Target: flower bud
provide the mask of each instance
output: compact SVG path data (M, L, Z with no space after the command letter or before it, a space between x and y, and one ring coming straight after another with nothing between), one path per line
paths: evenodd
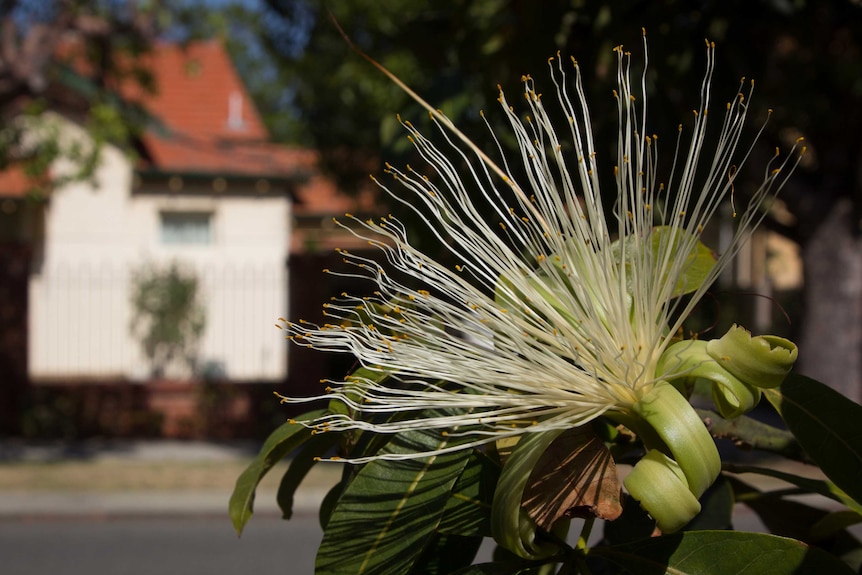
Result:
M655 519L657 527L664 533L676 532L701 511L699 500L688 490L685 477L676 461L656 450L650 450L636 465L624 481L624 485L632 497L640 502L641 506Z

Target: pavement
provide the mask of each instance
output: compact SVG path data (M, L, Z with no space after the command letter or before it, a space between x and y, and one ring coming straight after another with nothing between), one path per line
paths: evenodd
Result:
M192 441L93 441L74 443L32 443L0 439L0 520L59 519L66 517L117 517L197 515L226 516L228 502L235 480L256 454L259 444L248 442L219 443ZM340 477L342 463L322 463L314 467L296 493L294 511L297 515L316 514L322 499ZM259 486L255 500L255 514L280 515L275 496L280 478L287 465L285 461L272 469ZM816 468L784 460L745 461L808 477L823 477ZM779 480L758 475L739 476L763 490L779 489L788 485ZM833 508L835 503L821 498L821 504Z
M228 503L235 480L256 454L259 444L248 442L219 443L194 441L94 441L70 443L34 443L0 440L0 520L59 519L66 517L103 517L201 515L226 516ZM294 514L316 514L322 499L340 476L341 464L322 464L315 467L297 491L294 503ZM286 466L286 461L272 469L259 486L255 500L255 514L282 515L275 502L278 482Z

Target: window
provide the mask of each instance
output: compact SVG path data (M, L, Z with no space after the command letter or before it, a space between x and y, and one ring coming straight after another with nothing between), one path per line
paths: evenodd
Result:
M166 245L207 245L212 243L211 220L213 215L208 212L161 212L161 242Z

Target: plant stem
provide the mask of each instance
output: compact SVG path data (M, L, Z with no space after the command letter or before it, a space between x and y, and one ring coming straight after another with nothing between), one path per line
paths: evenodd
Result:
M698 414L714 437L731 439L737 447L745 449L756 449L778 454L793 460L810 463L810 460L790 432L755 420L747 416L742 416L732 419L725 419L712 410L697 409Z
M595 520L594 516L586 519L582 528L577 544L576 548L580 550L586 550L588 542Z

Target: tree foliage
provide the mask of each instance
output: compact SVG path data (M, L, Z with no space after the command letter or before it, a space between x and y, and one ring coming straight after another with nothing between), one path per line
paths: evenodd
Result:
M206 316L196 274L191 270L184 270L176 262L163 269L148 265L139 270L134 276L132 296L133 316L130 327L132 334L138 338L146 356L151 363L154 376L161 376L178 361L192 372L196 369L198 343L206 323Z
M139 66L139 56L146 52L159 35L169 13L161 2L54 0L27 2L13 0L0 3L0 169L20 168L34 180L34 192L43 192L70 179L90 178L98 162L101 146L108 141L131 149L131 139L146 123L146 114L138 107L122 99L117 92L118 85L133 83L147 89L152 88L152 80L147 70ZM50 113L57 113L80 123L91 138L87 143L63 139ZM50 181L44 177L57 159L69 160L74 169L70 174L52 173Z
M770 0L688 3L677 0L602 2L550 0L537 4L526 0L463 0L327 3L314 0L265 0L266 25L259 29L264 45L289 83L287 112L298 117L302 141L320 149L325 165L347 191L354 190L386 160L397 163L409 160L410 149L395 114L420 125L427 115L350 49L330 20L329 11L359 48L374 57L446 114L474 140L487 141L487 128L478 113L484 108L493 127L502 117L494 111L497 84L511 96L521 91L520 76L531 73L542 90L548 55L576 56L584 72L597 141L612 158L616 129L612 98L613 46L621 44L637 54L641 49L641 27L646 28L650 58L650 126L670 144L678 122L689 123L700 92L704 37L719 47L713 83L716 109L735 96L742 76L756 83L751 115L762 120L771 117L753 153L764 162L779 148L785 150L802 135L808 148L807 158L767 215L766 226L799 243L806 270L804 300L793 307L807 310L808 317L781 327L786 335L800 338L808 352L802 359L805 371L858 398L862 392L862 328L862 285L858 243L862 210L862 141L856 136L862 127L862 77L859 73L862 31L862 4L852 0ZM838 325L844 337L829 342L823 334ZM751 186L738 185L735 193L742 202ZM742 174L739 183L755 181L760 174ZM827 290L830 285L855 286L851 291ZM299 36L285 31L303 29Z
M280 24L261 27L265 46L290 73L292 98L315 145L334 161L329 166L341 177L367 175L366 156L406 150L394 113L417 122L423 116L403 93L354 54L330 20L328 10L359 48L373 56L460 125L476 131L485 130L477 111L492 107L498 83L509 93L517 93L523 73L542 79L548 57L558 52L576 57L592 82L586 86L590 102L599 102L594 118L605 118L600 106L612 107L608 85L602 79L613 73L613 46L620 44L639 52L641 27L646 28L652 61L649 81L659 92L651 103L652 123L669 131L689 115L699 93L703 38L717 42L719 53L714 84L720 98L732 98L741 76L757 80L755 107L762 117L773 110L761 151L764 156L804 135L809 143L809 159L796 185L782 197L790 211L808 217L773 221L784 233L804 243L837 196L856 196L862 188L857 166L862 156L862 146L855 134L862 121L862 82L858 73L862 33L862 5L848 0L781 2L774 0L686 3L675 0L596 3L553 0L537 5L525 0L471 1L467 0L324 3L311 0L267 0L267 13L278 16ZM299 25L311 27L304 50L298 52L296 41L283 32ZM614 141L601 135L616 129L612 117L595 125L599 141ZM362 162L342 162L348 154L359 154Z

